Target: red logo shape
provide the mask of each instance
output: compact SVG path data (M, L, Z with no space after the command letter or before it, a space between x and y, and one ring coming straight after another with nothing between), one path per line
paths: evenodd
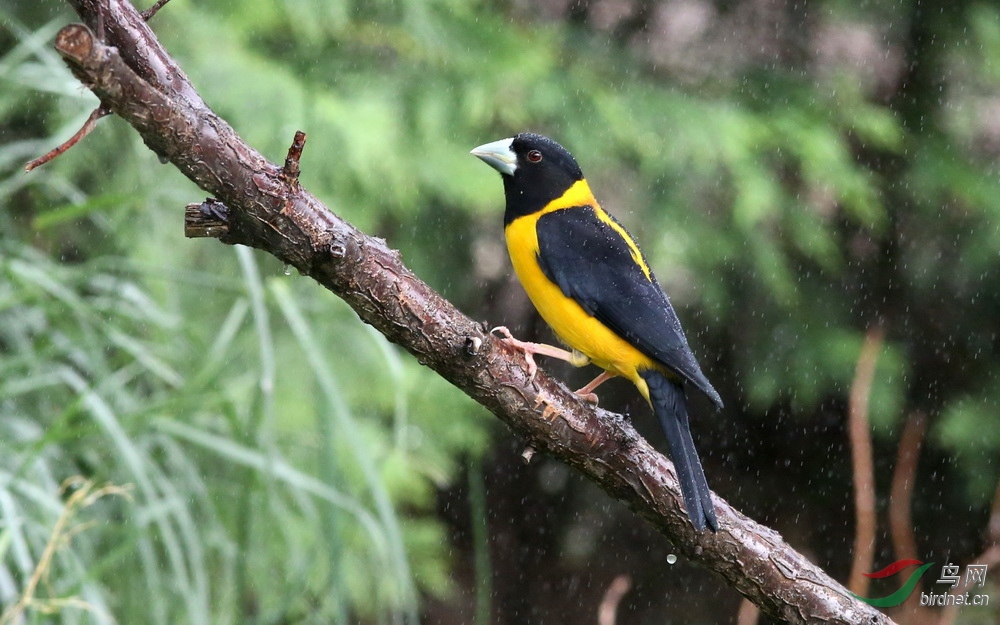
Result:
M923 562L915 559L902 559L891 564L879 571L871 573L863 573L864 576L873 579L881 579L892 575L909 566L923 564Z

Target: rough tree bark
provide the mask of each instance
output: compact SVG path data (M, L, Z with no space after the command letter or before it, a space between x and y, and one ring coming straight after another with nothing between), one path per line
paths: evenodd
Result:
M720 528L718 534L696 533L681 510L681 497L672 464L642 439L624 418L585 403L541 371L530 385L520 356L484 332L484 326L468 318L409 271L383 240L369 237L335 215L298 184L295 173L277 166L243 142L231 127L207 107L181 69L165 51L144 20L127 0L68 0L87 24L69 24L56 36L56 47L77 77L100 99L101 105L131 124L151 149L228 208L223 228L203 224L224 243L248 245L271 253L347 301L359 316L496 415L531 449L548 454L580 471L659 530L683 555L716 572L768 614L789 623L890 624L889 618L865 604L784 542L777 533L750 520L716 497ZM207 210L206 222L219 221L219 210Z

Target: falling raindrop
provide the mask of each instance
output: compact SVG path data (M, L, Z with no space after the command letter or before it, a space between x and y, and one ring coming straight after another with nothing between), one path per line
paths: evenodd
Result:
M672 565L676 563L678 559L678 557L674 554L669 554L666 559L667 563Z
M290 276L291 274L291 268L290 264L287 263L283 265L283 272L285 276Z

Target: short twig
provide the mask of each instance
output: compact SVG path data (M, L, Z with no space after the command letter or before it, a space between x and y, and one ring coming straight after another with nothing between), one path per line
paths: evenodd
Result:
M300 172L300 165L299 163L306 139L306 134L301 131L296 131L293 142L289 148L282 171L282 176L288 183L293 191L298 189L298 180Z
M229 209L225 204L213 198L207 198L204 202L188 204L185 208L184 233L187 238L220 238L229 232L228 223Z
M536 452L536 450L532 445L526 446L521 455L522 460L525 464L529 464L532 460Z
M171 0L157 0L154 5L140 12L140 14L144 20L148 22L163 6L167 4Z
M100 105L89 115L87 119L78 131L65 142L40 157L28 162L25 166L25 171L29 172L36 168L49 162L67 151L93 130L98 120L110 114L111 110Z

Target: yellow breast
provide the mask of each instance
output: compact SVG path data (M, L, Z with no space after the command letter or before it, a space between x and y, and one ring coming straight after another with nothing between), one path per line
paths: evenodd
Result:
M546 322L566 345L584 354L596 365L636 382L641 380L637 373L637 369L648 369L656 366L653 361L586 312L576 301L564 295L557 285L549 280L542 271L537 260L539 249L536 228L537 219L544 214L564 207L550 205L546 210L515 219L505 229L508 250L515 272L533 304Z

